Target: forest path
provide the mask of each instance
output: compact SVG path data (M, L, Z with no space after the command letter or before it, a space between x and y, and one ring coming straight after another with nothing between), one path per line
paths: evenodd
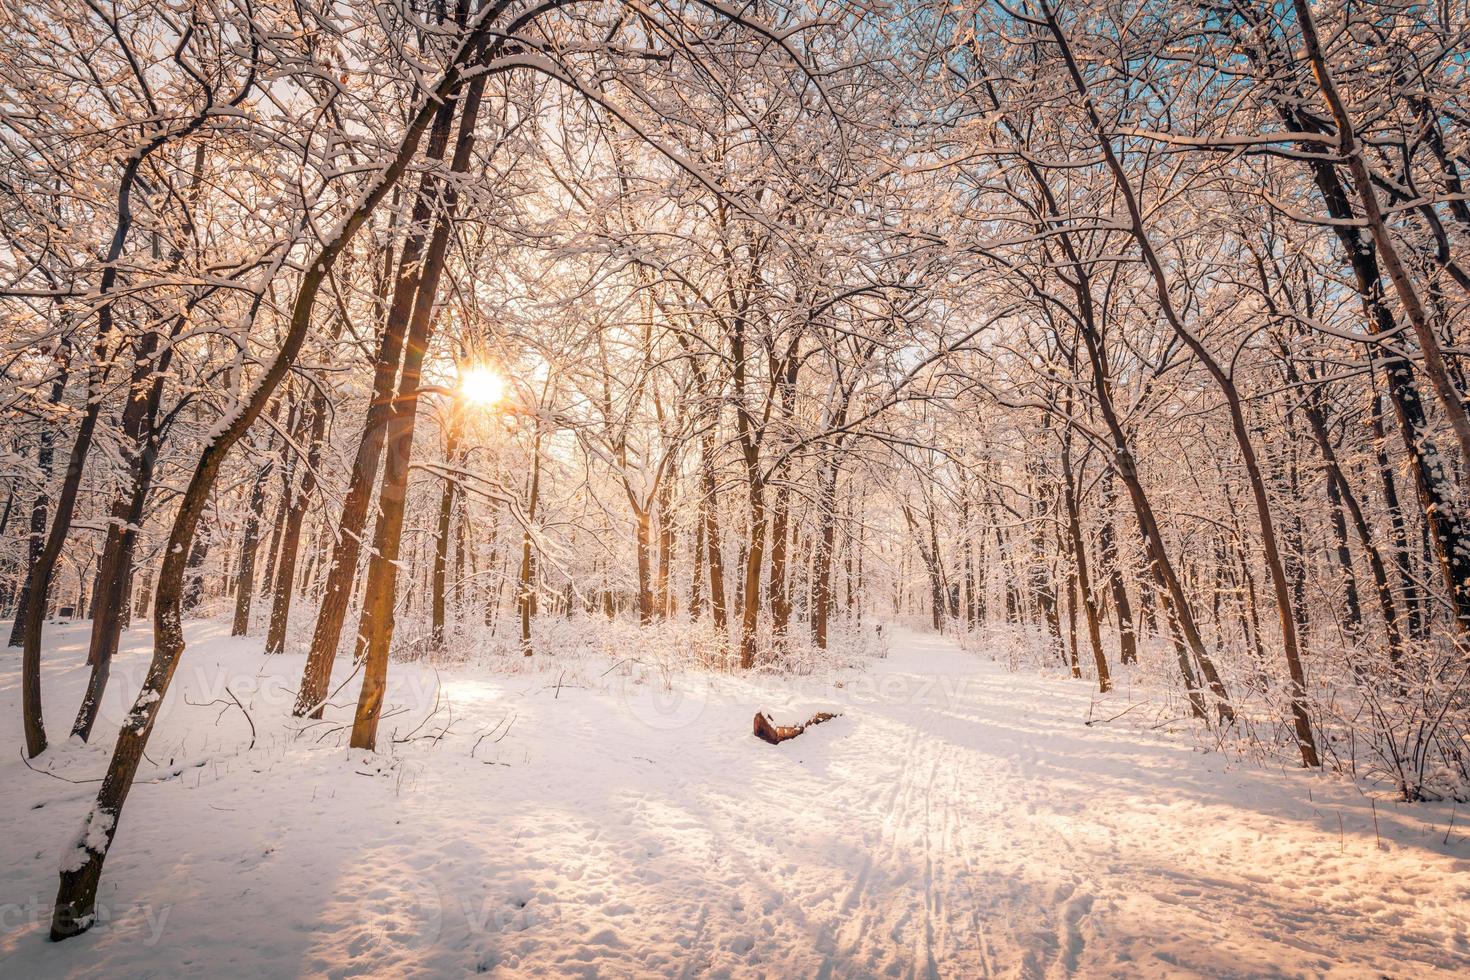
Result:
M1456 974L1470 965L1470 849L1422 808L1368 802L1350 785L1307 775L1228 766L1219 754L1204 754L1187 738L1123 724L1085 726L1082 719L1114 715L1120 706L1103 707L1087 684L1015 674L932 635L899 633L893 654L873 667L877 698L854 711L854 729L841 744L841 779L830 789L857 826L881 820L879 834L862 832L866 856L846 904L853 911L823 963L828 975L1033 976L1171 974L1222 976L1353 974Z
M149 752L159 768L134 791L103 881L104 923L79 940L49 945L42 937L59 853L95 790L24 770L15 725L0 735L0 975L459 975L823 977L1464 975L1470 963L1470 844L1448 805L1370 804L1353 785L1331 777L1229 764L1181 732L1149 731L1144 708L1103 726L1082 723L1128 707L1126 691L1099 702L1089 683L1017 673L933 635L894 633L889 656L833 678L635 674L593 663L567 684L554 656L532 674L394 664L384 731L401 739L374 757L336 747L332 723L291 736L287 717L300 656L261 657L259 640L227 638L222 624L197 623ZM60 744L38 761L71 780L97 776L147 657L147 632L130 633L94 746ZM81 688L85 628L61 627L46 658L47 715L58 725ZM775 748L749 734L757 706L787 724L828 709L843 715ZM0 661L0 715L17 717L15 650ZM257 744L238 709L218 703L226 686L251 709Z

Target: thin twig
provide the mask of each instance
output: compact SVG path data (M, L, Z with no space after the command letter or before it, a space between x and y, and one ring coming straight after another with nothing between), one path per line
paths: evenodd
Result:
M239 708L246 719L251 731L251 740L246 752L253 748L257 738L256 728L250 715L243 705L239 700L227 686L224 686L225 691Z
M505 717L499 722L489 731L481 735L472 749L471 753L472 759L480 744L487 738L495 734L500 728L503 721L505 724L505 729L499 736L493 739L493 743L497 743L504 739L509 732L511 727L516 719L517 715L512 714L508 716L508 723Z
M1133 704L1123 711L1106 719L1088 720L1083 723L1087 726L1108 723L1120 718L1136 708L1148 703L1147 701L1140 701Z
M59 780L74 784L85 784L103 782L102 778L88 779L75 779L69 778L48 770L39 769L32 765L26 757L23 747L20 751L20 757L25 765L34 772L46 775Z

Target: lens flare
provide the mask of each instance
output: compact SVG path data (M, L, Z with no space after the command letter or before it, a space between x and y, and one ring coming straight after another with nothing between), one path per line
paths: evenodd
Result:
M459 388L462 397L473 403L489 406L498 403L504 395L504 380L489 368L477 367L468 369L461 374Z

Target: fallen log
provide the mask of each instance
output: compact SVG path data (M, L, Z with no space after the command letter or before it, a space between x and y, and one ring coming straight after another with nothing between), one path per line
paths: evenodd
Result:
M768 743L774 745L797 736L810 727L832 719L839 715L823 712L819 712L802 724L794 726L776 726L768 713L758 712L754 715L753 732L755 736Z

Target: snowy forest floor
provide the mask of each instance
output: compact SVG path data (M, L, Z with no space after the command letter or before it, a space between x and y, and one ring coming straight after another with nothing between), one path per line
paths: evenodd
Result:
M462 975L657 976L1464 975L1470 964L1470 817L1447 804L1397 804L1336 777L1239 765L1133 713L1105 725L1083 726L1129 706L1124 693L1101 705L1086 682L1022 675L937 637L898 631L887 657L824 678L642 673L612 659L568 674L552 656L529 671L394 663L383 732L402 738L376 756L344 749L350 690L315 728L288 719L301 657L264 658L257 639L229 639L222 623L197 622L104 874L98 927L63 945L45 941L58 860L97 789L27 770L20 755L18 650L0 660L0 936L0 976ZM71 781L100 777L125 703L136 693L151 636L129 632L94 745L60 742L33 764ZM52 734L65 730L84 680L85 624L52 628L43 683ZM843 715L775 748L749 734L758 706L789 725L825 708Z

